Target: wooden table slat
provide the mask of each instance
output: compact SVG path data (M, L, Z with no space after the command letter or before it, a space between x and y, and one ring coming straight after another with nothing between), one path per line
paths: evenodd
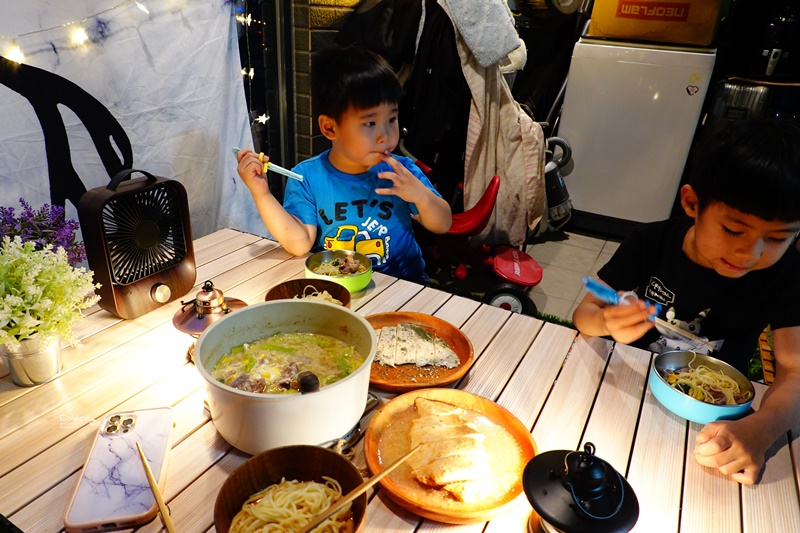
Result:
M757 486L742 486L741 500L742 504L743 529L744 533L757 533L761 531L779 531L789 533L800 533L800 503L798 499L797 482L785 473L793 471L794 463L789 448L788 435L780 438L773 444L767 454L768 459ZM755 384L756 394L753 404L753 409L759 409L764 394L768 389L767 385ZM776 508L792 511L779 514L774 512Z
M627 478L638 498L640 509L640 517L633 531L639 533L676 532L679 528L684 457L687 428L687 422L663 408L657 401L648 387L645 392L645 398L640 415L635 443Z
M543 410L533 429L533 436L539 447L540 452L552 450L576 450L579 444L611 349L611 342L600 338L588 338L579 334L575 341Z
M513 313L490 345L476 360L469 372L461 382L459 387L471 393L491 399L496 399L505 385L508 378L508 369L517 367L522 358L532 343L542 324L539 320L527 316Z
M612 465L618 472L625 473L627 469L638 417L650 362L651 353L628 346L616 343L612 354L589 420L581 447L587 442L591 442L595 445L597 455Z
M690 422L688 431L685 462L684 491L681 520L681 528L687 531L708 529L735 532L741 531L739 496L740 491L739 486L723 476L715 469L704 467L695 462L693 450L696 436L702 425ZM709 506L715 509L714 515L707 512Z
M546 323L539 323L541 328L518 368L496 401L515 415L527 428L532 428L550 392L552 384L562 367L564 361L554 354L567 354L575 339L576 331Z

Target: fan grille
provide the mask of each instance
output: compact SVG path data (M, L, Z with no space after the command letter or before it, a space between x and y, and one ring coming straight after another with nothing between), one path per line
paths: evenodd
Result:
M180 198L174 189L166 187L157 187L138 192L134 194L112 199L104 206L101 215L107 240L107 251L113 282L122 285L130 284L180 263L187 255L187 246L180 215Z

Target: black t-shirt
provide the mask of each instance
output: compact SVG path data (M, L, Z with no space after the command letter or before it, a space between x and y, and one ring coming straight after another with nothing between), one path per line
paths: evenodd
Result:
M694 222L692 218L682 217L643 225L633 230L607 264L600 269L598 277L616 290L634 290L640 298L663 305L660 317L719 346L715 356L744 371L756 349L758 336L768 324L774 329L800 325L800 253L793 245L776 264L767 269L750 272L738 279L727 278L690 260L681 249L684 237ZM659 332L656 327L632 345L656 352L689 348L685 342L670 337L667 330Z

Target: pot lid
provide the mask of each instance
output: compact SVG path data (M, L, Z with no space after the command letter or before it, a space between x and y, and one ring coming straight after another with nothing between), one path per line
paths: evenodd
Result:
M187 302L181 301L181 307L173 317L173 324L178 330L191 335L198 335L215 321L225 316L230 312L248 306L244 301L233 298L225 297L222 291L214 287L213 283L209 280L204 283L201 291L197 293L195 299Z
M639 512L638 500L630 484L607 462L594 455L595 449L593 443L586 443L583 451L556 450L542 453L534 457L527 465L523 473L523 487L529 501L544 522L564 533L625 533L631 530L637 521Z

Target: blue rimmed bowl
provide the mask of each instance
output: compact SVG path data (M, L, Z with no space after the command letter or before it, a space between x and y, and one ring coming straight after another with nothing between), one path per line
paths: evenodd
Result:
M750 409L755 393L753 385L747 377L729 364L710 356L689 351L671 351L656 355L651 367L648 380L651 391L658 401L667 409L685 419L702 424L720 420L733 420L743 417ZM719 371L732 378L738 383L741 392L751 392L750 400L744 403L735 405L716 405L693 398L668 384L663 376L665 371L687 367L691 363L693 368L704 365L715 371Z

